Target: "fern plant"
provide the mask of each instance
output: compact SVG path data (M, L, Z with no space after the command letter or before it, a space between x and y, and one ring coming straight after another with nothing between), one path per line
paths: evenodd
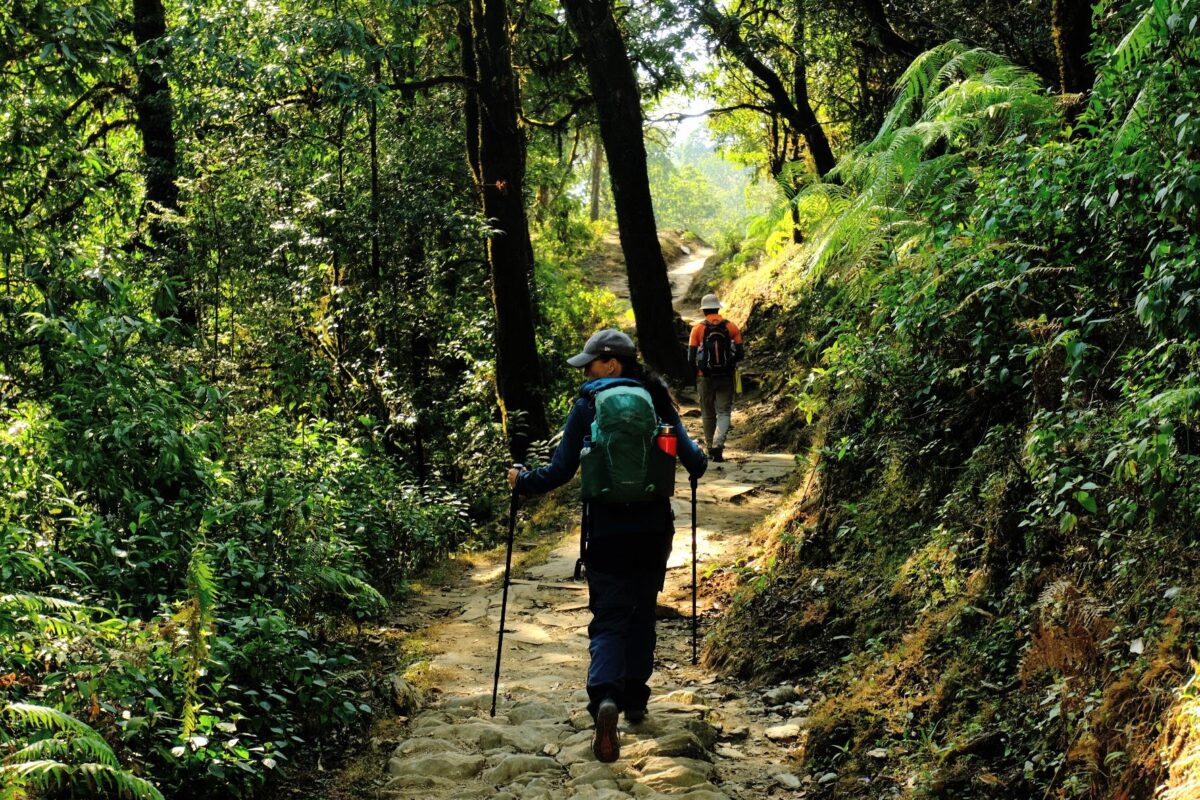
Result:
M184 675L184 694L181 719L181 737L186 741L194 734L199 707L199 679L204 673L209 657L209 638L215 625L215 611L218 595L217 585L203 545L195 546L192 552L187 573L188 597L175 617L176 621L182 624L187 634L183 663Z
M803 264L811 280L820 280L834 264L848 278L892 254L902 256L921 252L916 244L925 229L925 205L935 196L943 203L972 192L972 176L965 159L967 154L1023 134L1027 135L1058 119L1055 103L1034 75L994 53L951 41L920 55L897 80L895 101L874 139L843 157L829 176L832 182L813 184L796 193L789 201L811 225Z
M1139 70L1140 66L1157 53L1164 61L1177 60L1184 51L1194 59L1200 46L1188 26L1198 7L1196 0L1150 0L1135 22L1109 53L1107 66L1102 79L1108 82L1130 79L1141 82L1133 99L1121 112L1123 120L1113 140L1112 148L1114 155L1124 152L1137 142L1145 131L1146 120L1156 118L1156 108L1165 104L1171 107L1172 99L1161 83L1146 78ZM1112 110L1106 104L1107 93L1095 92L1090 101L1082 124L1092 127L1103 125L1112 115ZM1172 47L1174 36L1179 46Z
M55 708L25 703L9 703L0 710L0 717L7 723L0 727L0 743L16 748L0 761L0 800L15 800L26 796L28 789L67 789L91 793L108 792L137 800L163 800L163 795L153 784L121 767L116 755L101 735L89 725Z

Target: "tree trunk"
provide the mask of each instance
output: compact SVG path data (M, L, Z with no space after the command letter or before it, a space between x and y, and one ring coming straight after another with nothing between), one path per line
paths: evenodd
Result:
M497 381L498 398L511 453L516 460L522 460L531 442L548 436L540 363L536 346L530 282L533 266L533 255L524 203L525 141L518 124L519 94L512 65L506 0L472 0L475 51L478 71L479 129L479 165L484 215L495 230L488 240L487 253L492 279L492 295L496 313Z
M808 100L806 84L802 95L792 99L779 75L762 61L740 35L740 22L736 18L724 16L713 4L707 3L701 10L701 20L712 32L720 45L734 55L765 87L770 96L772 109L785 118L794 131L805 138L819 176L824 177L836 164L828 139ZM798 65L803 58L798 56Z
M1093 13L1091 0L1053 0L1051 13L1052 17L1052 35L1057 56L1061 92L1065 94L1079 94L1088 92L1095 82L1095 71L1086 58L1090 48L1093 29Z
M859 5L872 27L882 49L889 52L911 60L921 53L923 47L906 39L896 32L889 21L881 0L858 0Z
M382 274L381 259L380 202L379 160L378 137L378 97L374 94L371 99L368 124L370 175L370 196L369 215L370 237L370 264L371 290L374 292L379 290ZM375 91L378 91L381 78L381 65L378 59L372 61L372 71Z
M600 209L602 186L603 164L603 152L601 139L597 137L594 145L591 169L590 196L590 202L589 215L592 222L598 221L600 217Z
M680 338L684 327L672 307L670 286L658 239L647 172L640 95L636 78L613 14L610 0L564 0L567 21L580 45L591 88L597 105L601 134L608 163L611 185L640 348L648 364L665 375L681 381L690 379Z
M469 169L477 191L482 183L479 158L480 129L478 92L475 87L478 77L472 16L473 14L471 0L465 0L458 5L458 16L457 31L460 41L461 62L463 74L468 82L465 92L464 109L464 123L466 138L466 154Z
M167 278L174 284L174 297L156 302L161 317L175 316L189 329L196 328L198 317L191 277L186 267L184 238L178 227L163 219L164 213L177 213L179 208L177 141L173 130L173 106L170 88L163 65L170 52L166 40L165 11L161 0L133 0L133 19L132 30L137 47L136 60L137 87L134 97L136 124L143 143L143 164L146 203L150 208L149 237L157 257L163 260Z

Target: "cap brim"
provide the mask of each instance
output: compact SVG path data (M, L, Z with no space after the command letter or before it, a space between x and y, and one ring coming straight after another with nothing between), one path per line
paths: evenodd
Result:
M581 353L567 359L567 363L573 367L584 367L601 356L587 353Z

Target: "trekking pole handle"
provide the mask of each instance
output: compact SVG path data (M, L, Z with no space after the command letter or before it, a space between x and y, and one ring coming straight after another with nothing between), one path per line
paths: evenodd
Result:
M516 480L525 469L524 465L515 461L510 466L506 474L506 478L510 480L512 493L516 494ZM512 471L516 471L517 475L512 477Z

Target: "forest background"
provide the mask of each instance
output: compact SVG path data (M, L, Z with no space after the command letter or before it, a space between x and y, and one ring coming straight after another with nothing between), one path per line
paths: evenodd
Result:
M830 787L846 796L1195 797L1200 741L1193 643L1197 628L1197 258L1200 124L1196 0L826 2L537 0L224 2L220 0L8 0L0 11L0 647L0 796L266 796L300 754L337 751L377 709L344 632L403 600L405 581L452 549L492 545L505 501L498 465L538 452L578 381L562 358L601 325L636 326L648 360L668 376L686 375L653 224L691 229L719 247L720 266L709 273L748 324L768 442L793 448L812 473L762 534L773 553L766 569L736 571L737 600L708 645L709 663L754 679L815 677L834 699L816 711L803 759L813 768L863 763L890 742L885 781ZM580 266L616 230L628 265L633 319ZM707 129L676 139L679 105L708 110Z

